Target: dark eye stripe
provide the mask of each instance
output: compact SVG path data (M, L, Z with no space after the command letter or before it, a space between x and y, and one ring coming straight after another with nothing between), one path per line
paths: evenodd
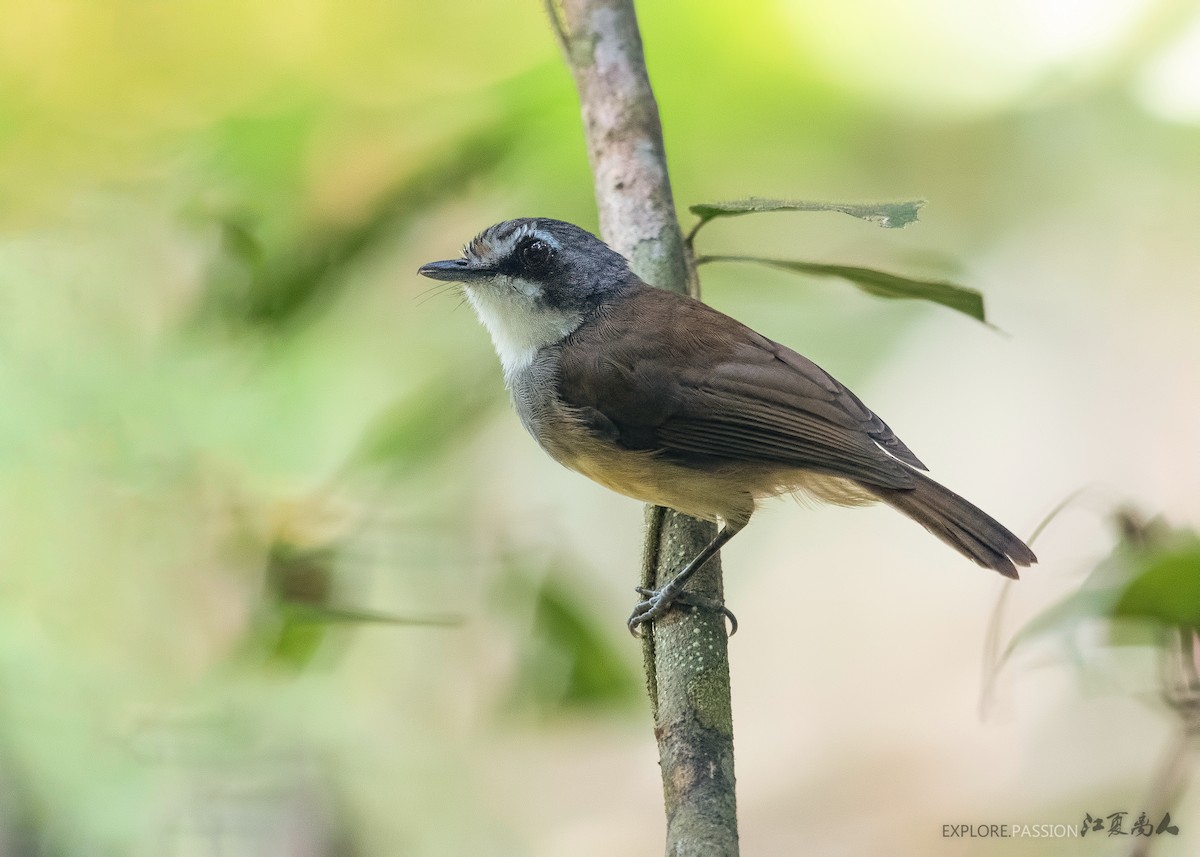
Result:
M527 265L539 268L544 266L551 258L554 251L550 244L538 237L523 243L518 251L523 262Z

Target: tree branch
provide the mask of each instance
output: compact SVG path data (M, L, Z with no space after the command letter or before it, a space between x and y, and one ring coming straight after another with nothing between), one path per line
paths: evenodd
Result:
M632 0L547 0L548 10L578 88L602 235L608 244L631 260L633 270L650 284L677 292L698 293L694 261L684 242L673 203L657 106L649 83ZM672 857L728 857L738 854L729 672L724 618L716 612L676 609L643 631L647 686L659 748L667 823L666 853ZM714 525L651 506L647 513L647 535L642 584L658 588L716 535ZM715 599L723 596L719 557L713 558L693 578L690 589Z

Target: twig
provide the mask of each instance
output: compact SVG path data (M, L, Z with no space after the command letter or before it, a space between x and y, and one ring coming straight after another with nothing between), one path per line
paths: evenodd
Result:
M657 107L649 82L632 0L547 0L547 6L578 88L602 234L607 243L630 259L634 272L656 287L695 294L698 288L694 262L675 215ZM643 632L644 655L663 780L667 822L666 853L672 857L732 857L738 853L727 640L723 617L714 611L675 610ZM665 509L649 512L643 585L662 586L679 566L713 538L715 527ZM710 598L723 597L719 558L713 558L692 580L691 589Z

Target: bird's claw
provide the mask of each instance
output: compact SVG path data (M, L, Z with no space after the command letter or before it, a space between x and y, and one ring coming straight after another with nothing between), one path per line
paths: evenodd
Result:
M646 598L636 605L627 622L627 626L632 636L641 637L640 626L657 619L666 613L676 604L712 610L720 613L729 623L728 636L732 636L738 631L738 623L735 615L721 601L687 591L673 593L636 586L635 591Z

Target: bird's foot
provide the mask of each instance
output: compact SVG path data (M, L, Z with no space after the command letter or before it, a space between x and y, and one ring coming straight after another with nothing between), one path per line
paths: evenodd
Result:
M736 617L721 601L687 591L672 591L669 585L658 590L640 587L634 589L646 599L637 604L627 622L630 633L636 637L640 636L640 626L658 619L676 605L712 610L720 613L729 623L729 637L737 632L738 624Z

